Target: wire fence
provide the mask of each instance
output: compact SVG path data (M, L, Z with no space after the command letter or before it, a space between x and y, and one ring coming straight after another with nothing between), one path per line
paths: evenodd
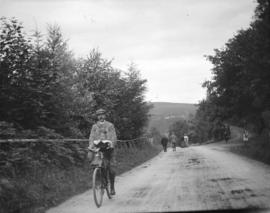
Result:
M60 139L47 139L41 138L39 139L0 139L0 145L3 144L12 143L10 144L19 143L46 143L51 142L49 143L68 142L83 142L88 143L89 141L89 139L69 139L71 138L65 139L66 138ZM119 149L134 149L139 147L145 144L149 143L149 138L147 137L141 137L137 138L128 140L117 140L116 148Z

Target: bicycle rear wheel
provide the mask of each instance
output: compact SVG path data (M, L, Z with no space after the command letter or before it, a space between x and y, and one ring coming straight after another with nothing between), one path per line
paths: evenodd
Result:
M102 172L101 168L96 168L94 169L93 178L93 191L94 199L95 203L98 208L102 205L104 190L103 185L103 181Z

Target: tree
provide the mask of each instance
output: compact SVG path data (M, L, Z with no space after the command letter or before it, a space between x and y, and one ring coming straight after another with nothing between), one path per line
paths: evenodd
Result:
M74 116L78 118L80 127L84 129L83 131L86 133L95 120L95 111L99 108L105 108L109 113L107 118L115 124L117 132L119 138L126 139L132 139L140 136L144 133L144 129L147 124L148 118L149 105L144 100L144 94L146 87L145 85L146 81L140 78L139 71L133 67L130 67L128 72L124 74L119 70L115 69L111 66L112 61L104 59L99 51L95 49L93 49L88 56L87 59L83 59L77 64L76 75L76 82L73 87L76 94L76 100L80 100L83 105L84 106L77 109L83 109L83 111L74 111Z
M146 90L146 79L141 79L139 71L134 64L130 64L128 70L127 74L126 72L124 78L125 83L125 87L122 87L120 94L122 94L117 106L118 110L118 114L121 119L119 122L119 128L124 138L129 139L135 138L140 136L146 131L145 128L148 124L149 116L148 112L152 106L148 104L148 103L144 101L144 94Z
M184 120L179 120L175 122L169 127L169 133L170 135L175 134L177 137L179 145L180 144L185 134L189 134L189 131L190 127L188 121Z
M72 90L73 80L74 82L73 75L75 68L75 61L73 58L72 53L68 50L68 46L62 35L59 25L48 25L48 37L44 47L44 51L47 55L47 58L49 62L49 67L47 67L47 72L50 77L50 81L48 82L47 93L50 96L45 103L45 107L49 113L48 114L47 126L54 129L58 129L58 131L68 131L68 125L72 107L74 95Z
M95 111L99 108L105 108L109 112L108 119L114 123L118 132L119 137L125 139L132 139L141 136L145 131L145 127L148 121L148 112L151 106L144 99L144 93L146 90L146 80L141 78L139 71L134 65L129 66L128 71L124 73L123 71L113 68L111 60L104 59L99 51L95 49L91 51L86 59L75 59L71 51L69 51L67 42L64 38L58 25L48 25L48 34L45 40L39 31L36 31L28 40L22 31L23 27L16 19L8 20L4 18L2 20L2 30L0 34L0 59L1 77L0 88L1 86L0 99L2 104L0 108L1 120L12 123L16 123L20 124L22 128L31 129L38 131L38 128L45 128L50 129L65 136L77 136L88 135L91 126L95 120Z
M0 103L1 101L0 114L1 120L16 122L31 127L33 124L32 120L38 113L35 109L39 102L33 99L33 95L37 95L37 93L33 87L33 71L30 65L31 59L33 52L30 42L26 37L23 31L23 27L21 23L19 23L17 19L13 18L9 20L5 18L1 18L0 47Z
M207 82L208 96L208 100L220 110L221 115L215 115L222 120L229 120L234 123L240 125L247 122L253 125L260 132L263 128L262 112L270 108L270 75L269 71L270 43L270 16L269 1L265 0L258 0L258 5L255 11L255 17L249 28L245 30L241 30L225 44L225 47L219 50L215 50L215 55L206 57L214 65L213 72L213 80Z
M161 140L162 136L158 129L154 127L152 127L149 132L149 136L152 138L153 138L155 144L160 145Z

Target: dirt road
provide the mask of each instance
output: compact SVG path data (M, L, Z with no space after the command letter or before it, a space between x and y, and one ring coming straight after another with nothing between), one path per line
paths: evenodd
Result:
M119 212L172 211L207 210L255 207L270 208L270 166L226 151L226 145L209 144L204 146L195 146L183 149L179 148L174 152L170 149L165 153L161 153L156 157L140 166L122 175L117 177L116 190L117 194L111 201L105 197L102 207L98 209L94 204L91 190L83 194L74 197L55 208L48 210L47 213L70 213Z

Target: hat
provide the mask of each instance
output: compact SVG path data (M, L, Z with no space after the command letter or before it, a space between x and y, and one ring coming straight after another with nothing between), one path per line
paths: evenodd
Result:
M96 115L105 114L106 112L107 111L103 109L99 109L96 111Z

